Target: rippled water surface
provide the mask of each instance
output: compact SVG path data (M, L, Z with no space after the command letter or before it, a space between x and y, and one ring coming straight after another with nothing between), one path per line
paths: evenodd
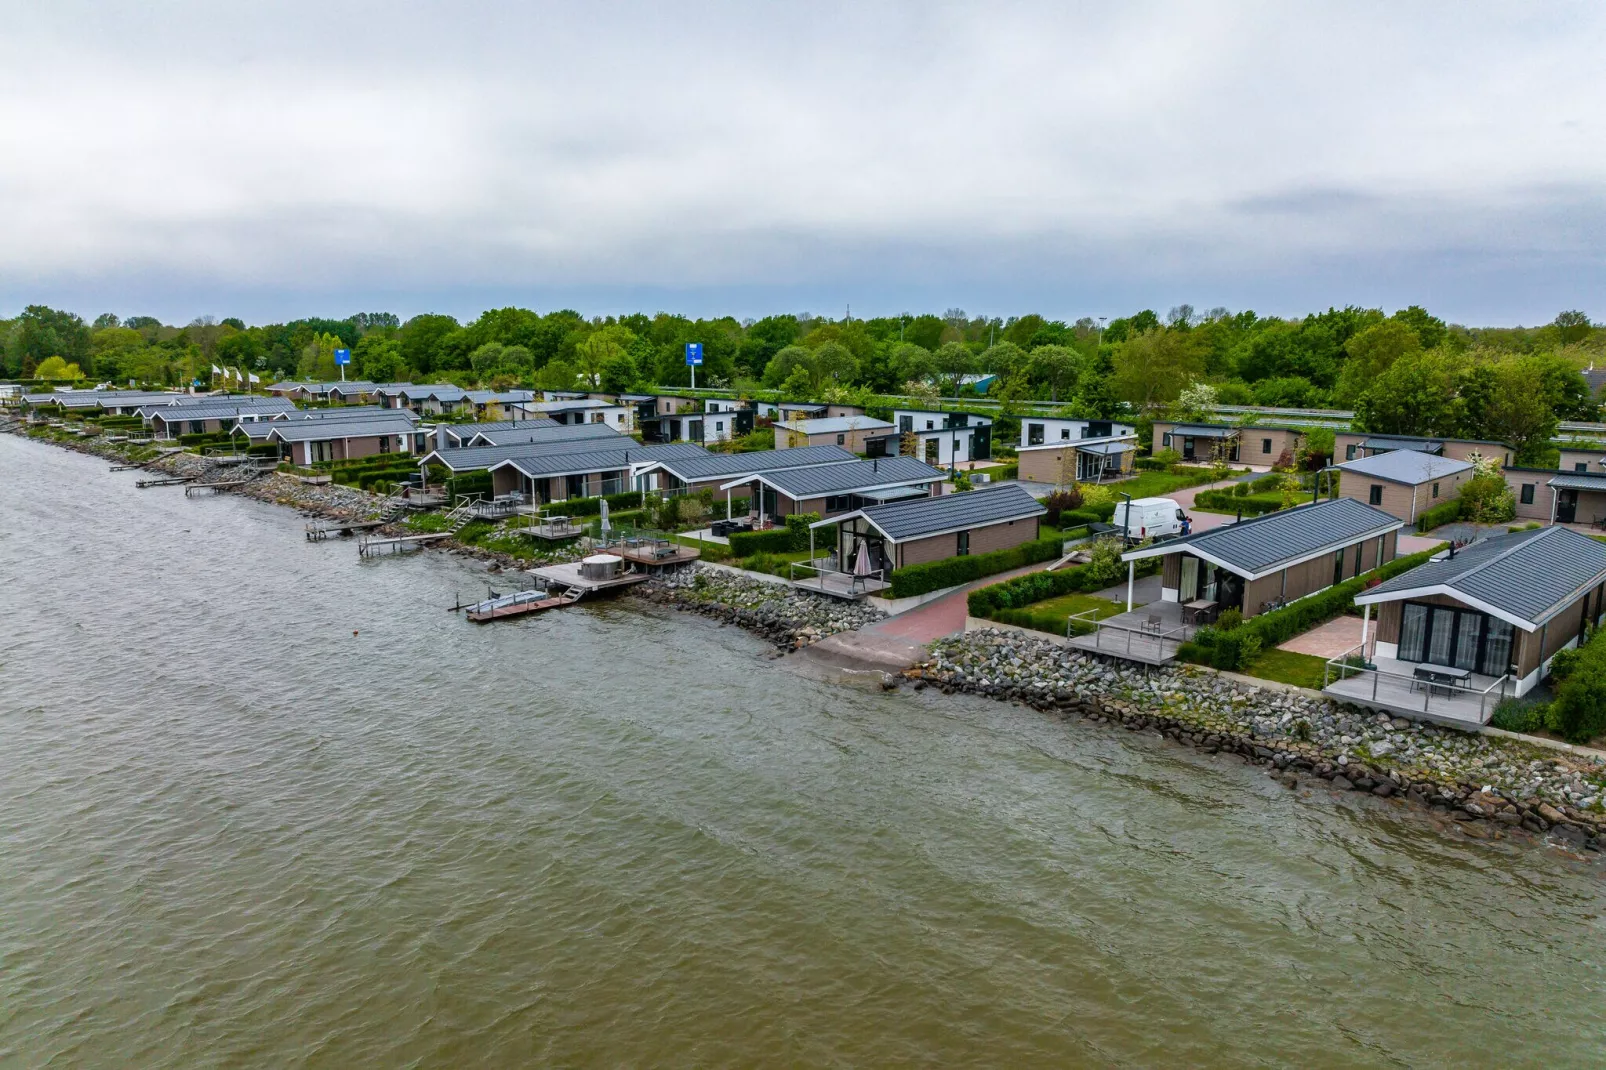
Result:
M620 601L480 629L443 609L484 586L476 568L440 553L360 563L351 542L308 545L293 512L231 497L186 500L178 489L140 491L101 461L0 435L0 1063L33 1066L891 1065L1595 1066L1606 1060L1601 883L1592 869L1550 851L1455 842L1388 804L1293 795L1237 763L988 701L851 690L782 672L745 633Z

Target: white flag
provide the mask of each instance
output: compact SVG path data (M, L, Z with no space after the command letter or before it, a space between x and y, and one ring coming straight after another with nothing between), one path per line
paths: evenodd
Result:
M211 367L212 374L216 376L220 376L223 374L222 370L217 365L213 364Z
M253 374L249 374L249 383L255 384L260 382L260 378L256 374L252 373Z

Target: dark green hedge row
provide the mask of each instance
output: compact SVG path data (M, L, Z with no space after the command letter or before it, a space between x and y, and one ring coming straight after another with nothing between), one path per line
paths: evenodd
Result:
M1259 614L1228 630L1207 627L1199 629L1192 641L1182 644L1177 654L1182 660L1211 665L1219 669L1234 670L1253 660L1254 656L1345 612L1353 606L1355 597L1367 588L1424 563L1439 551L1435 548L1397 559L1381 567L1302 599L1282 609Z
M179 444L186 448L200 446L220 445L229 443L232 437L229 433L215 432L207 432L196 434L183 434L178 437Z
M1416 531L1426 532L1445 524L1451 523L1460 519L1461 511L1461 499L1455 498L1443 502L1424 511L1416 518Z
M960 556L894 570L890 576L892 598L911 597L954 586L1030 564L1057 559L1061 556L1064 539L1086 534L1086 529L1075 529L1060 536L1028 542L1009 549L974 555Z
M1557 730L1573 743L1586 742L1606 732L1606 639L1601 638L1606 630L1597 630L1591 639L1575 652L1568 651L1558 654L1552 665L1552 672L1558 681L1555 701L1552 706L1551 718Z
M748 557L758 553L784 553L809 549L810 542L810 525L822 518L816 513L787 515L784 527L755 532L735 532L729 538L732 555L736 557ZM817 530L814 535L815 547L829 547L835 544L837 528L833 525Z
M967 600L970 616L992 619L1005 619L1001 614L1066 594L1096 591L1119 581L1119 577L1095 576L1087 565L1048 572L1036 572L971 592ZM1136 576L1146 576L1159 572L1161 558L1149 558L1137 563Z
M602 501L607 501L611 513L620 507L639 508L642 502L641 491L628 491L599 497L571 498L551 503L543 508L548 514L574 517L599 515Z
M1276 498L1239 495L1227 490L1199 491L1195 497L1195 505L1202 509L1232 514L1240 511L1246 516L1256 516L1281 510L1283 506L1280 496Z

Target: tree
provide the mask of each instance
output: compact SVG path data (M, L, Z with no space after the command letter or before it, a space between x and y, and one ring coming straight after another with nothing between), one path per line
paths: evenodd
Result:
M924 347L911 342L901 342L894 345L888 356L888 361L894 378L899 381L910 381L925 382L935 375L935 365L932 353Z
M1543 373L1532 357L1509 357L1499 361L1475 365L1463 373L1460 384L1462 411L1461 433L1466 437L1507 443L1515 448L1519 459L1525 462L1537 461L1548 450L1550 438L1555 434L1558 422L1553 401L1545 389Z
M59 356L51 356L38 364L34 372L34 378L49 380L76 380L82 378L83 374L77 363L69 363Z
M640 373L636 360L629 352L621 352L607 359L602 366L600 376L600 387L603 391L614 393L630 391L637 386Z
M1217 390L1210 384L1197 380L1190 383L1180 391L1175 411L1180 418L1194 422L1204 421L1213 417L1217 401Z
M448 343L452 336L462 331L455 318L445 315L425 314L411 318L401 329L400 337L403 361L422 377L439 368L457 366L452 363Z
M1573 344L1587 339L1593 330L1593 326L1588 315L1581 311L1572 310L1559 313L1552 325L1557 328L1560 339L1563 344Z
M1433 316L1420 306L1413 305L1395 313L1393 319L1410 327L1417 332L1421 348L1425 350L1435 348L1445 341L1448 335L1448 330L1444 321Z
M586 383L594 390L600 382L602 370L610 362L629 354L631 345L636 341L637 335L626 327L617 324L604 327L592 333L576 347L576 362Z
M773 388L779 388L792 377L794 371L800 368L804 369L805 382L811 382L813 377L811 367L814 359L812 351L800 345L792 345L783 348L776 353L765 366L763 377L764 385Z
M99 315L94 320L92 325L94 330L101 330L107 328L115 328L121 326L121 322L118 316L112 313L107 312Z
M1185 384L1203 374L1203 362L1195 346L1189 343L1187 333L1168 328L1155 328L1127 339L1118 347L1114 360L1114 387L1118 396L1144 411L1155 411L1176 400Z
M1376 433L1415 436L1453 434L1459 430L1460 414L1456 391L1455 369L1447 354L1431 350L1401 357L1357 399L1355 423L1358 429Z
M933 362L936 373L945 380L949 390L949 396L957 396L962 385L964 377L973 371L975 364L974 354L959 341L949 341L941 345L934 355ZM949 310L958 313L962 315L961 310Z
M1031 351L1028 372L1032 381L1048 387L1051 401L1057 402L1063 393L1067 395L1074 390L1082 369L1083 359L1080 353L1066 346L1049 344L1040 346Z
M1397 320L1388 320L1362 330L1353 335L1345 345L1346 359L1334 392L1335 400L1342 405L1351 405L1365 392L1369 385L1385 372L1400 358L1421 351L1420 335L1415 329Z
M41 305L29 305L17 319L12 341L12 362L25 375L32 375L39 364L52 356L62 357L64 363L87 365L91 363L91 332L80 317L70 312L60 311Z

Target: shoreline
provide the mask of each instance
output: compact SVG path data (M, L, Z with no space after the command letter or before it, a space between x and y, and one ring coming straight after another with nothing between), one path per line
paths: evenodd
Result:
M966 693L1133 731L1149 730L1210 754L1229 753L1261 767L1291 790L1315 779L1335 789L1398 799L1451 820L1464 834L1477 839L1501 838L1517 828L1571 850L1606 851L1606 813L1598 809L1606 783L1606 765L1544 750L1532 744L1362 712L1327 701L1250 685L1193 667L1142 670L1105 662L1030 636L986 628L935 641L931 656L902 675L917 690L934 687L946 694ZM1563 796L1576 783L1594 793L1588 809Z
M1397 799L1448 820L1470 838L1499 840L1518 828L1557 847L1579 851L1606 852L1606 762L1540 748L1520 739L1488 736L1392 718L1190 667L1144 670L1098 659L1020 631L989 628L947 636L930 644L927 657L881 684L970 694L1134 731L1151 731L1209 754L1230 753L1261 767L1291 790L1316 780L1336 790ZM654 578L627 593L628 597L743 628L772 644L775 659L885 618L878 609L696 565L682 574ZM233 491L264 503L292 508L311 518L358 519L374 514L381 499L368 492L336 484L311 485L274 471ZM134 462L122 445L31 435L20 421L0 420L0 431L110 461L141 463L147 470L200 477L229 470L188 453ZM520 568L509 554L444 540L431 548L487 562L491 573ZM1564 794L1563 783L1590 792L1588 808Z

